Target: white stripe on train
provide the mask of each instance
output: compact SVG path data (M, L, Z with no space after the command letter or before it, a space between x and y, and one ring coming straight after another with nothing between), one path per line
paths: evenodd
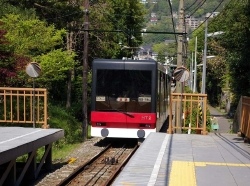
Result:
M124 138L138 138L138 137L137 133L139 129L123 128L107 128L109 133L107 137ZM103 128L95 127L91 127L91 136L96 137L102 137L101 132ZM151 132L156 132L156 129L142 129L140 130L144 130L145 132L145 139L149 134Z

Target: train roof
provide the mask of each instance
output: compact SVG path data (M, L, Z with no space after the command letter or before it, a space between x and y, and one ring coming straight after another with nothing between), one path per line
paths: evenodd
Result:
M153 59L147 60L134 60L130 59L126 60L120 59L95 59L93 62L93 69L119 69L138 70L152 70L157 69L167 74L168 71L167 70L162 64L158 63L154 60Z

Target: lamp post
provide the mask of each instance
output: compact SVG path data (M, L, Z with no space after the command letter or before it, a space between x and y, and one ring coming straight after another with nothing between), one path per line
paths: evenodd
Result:
M41 69L40 65L36 62L33 62L29 63L26 67L26 72L29 76L33 78L33 98L32 102L33 104L32 103L33 110L32 108L33 124L33 128L35 128L35 120L36 122L35 113L35 78L37 78L41 73Z
M202 73L202 84L201 93L204 94L206 94L202 92L202 90L204 83L204 78L203 80L204 76L203 77L204 73L204 70ZM210 59L215 57L217 56L206 56L206 59ZM200 67L202 66L204 69L204 64L202 63L195 66ZM206 78L206 77L205 76L205 78Z
M211 58L216 57L214 56L209 56L207 57L207 37L212 37L223 34L225 32L221 31L216 32L212 33L207 34L209 33L207 33L208 25L208 17L205 22L205 34L204 47L203 62L203 69L202 82L202 86L201 93L204 94L205 94L206 77L206 62L207 58Z

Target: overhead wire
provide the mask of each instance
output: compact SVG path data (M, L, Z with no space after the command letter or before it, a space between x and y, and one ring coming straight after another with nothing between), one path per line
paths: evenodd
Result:
M203 6L203 4L207 1L205 0L201 1L200 1L196 7L195 8L195 9L189 12L191 14L187 14L190 16L194 15L194 14L199 8ZM192 12L193 13L191 13L191 12Z
M190 35L202 26L212 15L211 13L208 17L206 17L204 21L194 30L190 33L187 34ZM217 6L212 12L215 12L225 0L221 0L221 1ZM229 1L231 2L233 0Z
M55 17L47 18L47 20L56 19L60 19L74 15L80 13L84 12L81 10L82 11L78 11L68 14ZM173 27L173 32L176 33L174 20L173 17L173 11L172 7L171 0L167 0L169 4L171 14L171 18ZM100 2L94 0L90 0L90 4L93 3L91 4L96 4L101 8L99 9L103 12L102 13L109 15L104 9L103 11L103 7L100 4ZM120 24L118 20L116 20L114 25L116 25L118 29L119 28L123 25L118 25ZM111 20L108 15L107 18L107 19L114 23L114 20ZM128 33L122 30L121 31L127 35L128 35ZM175 34L175 40L177 44L177 38L175 33L174 36ZM132 16L130 15L124 15L127 16ZM82 25L82 29L83 27L85 25ZM116 15L120 15L118 14L113 14Z
M224 9L220 12L220 14L213 19L211 22L213 22L215 20L224 15L226 18L229 13L228 11L226 11L226 9ZM233 0L230 0L226 6L230 5L233 2ZM234 1L236 1L234 0ZM224 14L225 14L225 15Z
M170 0L168 0L169 5L170 9L172 22L173 28L174 34L175 32L176 34L175 26L173 16L173 12L172 5ZM175 33L175 37L176 43L178 43L177 40L177 36L176 35Z
M184 59L185 57L184 61L186 59L187 55L187 46L188 48L187 44L188 44L187 40L187 36L185 33L184 37L185 35L183 44L184 54ZM186 34L187 32L186 24L185 15L184 17L184 28Z
M173 16L173 10L171 0L167 0L170 8L172 24L173 28L173 32L175 36L175 40L177 44L177 37L175 33L176 33L175 24ZM47 18L48 20L53 19L60 19L71 16L77 14L84 12L81 10L82 11L78 11L68 14L55 17ZM103 9L103 8L98 1L92 0L90 0L90 4L97 4L99 6L101 11L105 14L110 15L104 10ZM116 28L120 28L121 24L120 26L118 21L119 20L117 20L114 25L119 26ZM108 15L107 18L107 19L113 22L115 21L113 20L111 20ZM128 35L128 33L122 30L121 31L127 35ZM82 24L82 27L81 25L80 29L83 28L84 24ZM130 15L124 15L127 16L132 16ZM194 1L196 2L198 0ZM155 33L157 33L156 31Z
M195 0L190 6L184 9L184 11L186 11L194 5L198 0Z
M124 25L118 21L120 20L112 20L109 18L110 14L105 11L100 3L98 1L97 5L101 8L99 9L103 12L102 13L107 15L107 17L106 17L109 21L113 22L116 27L117 30L115 31L119 32L123 32L125 35L130 36L130 33L128 33L125 31L121 29L120 28ZM123 16L136 17L132 15L129 15L123 14ZM111 14L114 15L119 15L119 16L122 14ZM140 32L136 32L136 31L133 33L138 33ZM160 34L162 33L160 32L159 32ZM149 33L148 31L147 33ZM157 33L156 31L155 33Z
M173 33L175 36L175 40L177 44L177 38L176 34L175 25L173 17L173 11L172 7L171 0L167 0L169 4L171 14L171 18L173 27ZM101 8L103 7L98 3L97 3L100 8L102 12L108 15L109 15L109 13L105 13L107 12ZM116 22L117 25L116 26L118 25L118 29L120 26L118 20ZM127 35L129 35L128 33L122 30L121 31ZM108 16L107 19L108 19L112 22L114 22L114 20L111 20ZM156 34L159 32L153 32ZM132 16L130 15L124 15L127 16ZM114 15L116 15L115 13Z

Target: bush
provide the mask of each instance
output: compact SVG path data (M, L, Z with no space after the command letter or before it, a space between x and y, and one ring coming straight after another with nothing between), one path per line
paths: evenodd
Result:
M69 112L65 109L59 106L52 106L50 105L48 109L48 114L49 118L48 123L50 126L50 128L59 128L64 130L64 138L54 143L56 146L56 147L60 148L63 144L68 144L82 142L82 130L81 123L77 121L74 117L70 115L70 112Z

